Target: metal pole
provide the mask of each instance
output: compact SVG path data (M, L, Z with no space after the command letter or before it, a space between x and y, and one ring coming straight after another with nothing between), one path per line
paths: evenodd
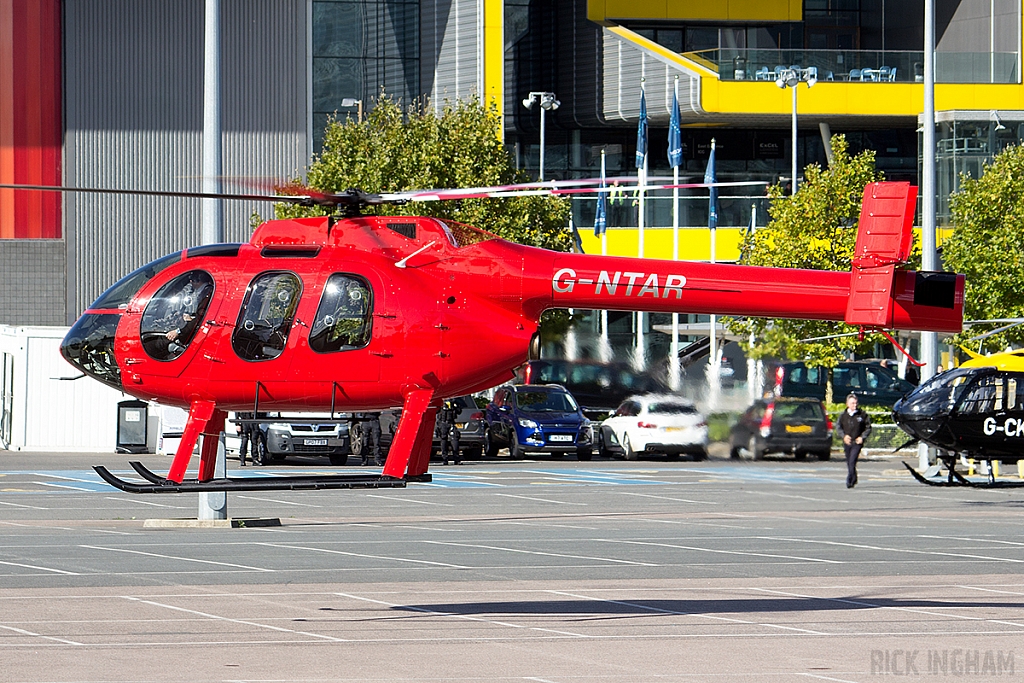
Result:
M545 144L545 110L542 105L540 108L540 151L539 176L538 180L542 181L544 178L544 166Z
M610 362L611 358L610 345L608 334L608 310L601 310L601 329L600 354L602 362ZM606 178L606 152L603 148L601 151L601 178ZM601 233L601 252L602 256L607 255L607 237L606 230Z
M204 96L203 159L203 191L207 193L219 193L222 162L220 112L220 51L219 34L220 0L206 0L205 9ZM225 242L221 199L204 199L202 205L202 244L212 244ZM227 492L199 493L198 519L227 519ZM216 477L226 476L226 460L225 433L220 432L215 468Z
M792 119L791 123L792 141L792 166L791 170L792 176L791 184L792 192L791 194L795 195L797 190L797 147L798 143L797 134L797 93L798 83L792 86Z
M936 246L936 182L934 90L935 80L934 68L935 20L934 0L924 0L924 109L923 114L921 199L922 203L922 271L934 271L938 269ZM933 332L921 332L921 360L925 363L921 370L921 382L937 374L939 360L937 334ZM926 469L930 464L929 447L919 444L919 468Z
M205 11L204 96L204 114L202 171L203 177L202 185L204 193L219 193L222 162L220 114L220 55L219 32L220 0L206 0ZM221 200L215 199L204 199L202 206L202 244L220 243L224 241Z
M672 313L672 330L670 368L670 386L674 391L678 391L680 387L679 338L679 313ZM679 187L673 187L673 260L678 262L679 256ZM679 185L679 172L678 165L673 167L673 185ZM679 79L677 75L674 82L674 90L675 100L678 101L678 93Z

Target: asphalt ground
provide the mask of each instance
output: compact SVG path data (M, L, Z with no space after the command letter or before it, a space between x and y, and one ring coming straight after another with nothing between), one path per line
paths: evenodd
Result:
M278 517L282 526L227 529L150 529L144 520L196 517L197 494L131 495L109 488L88 467L101 463L125 478L136 478L123 455L0 453L0 680L6 683L142 681L534 681L564 683L664 681L871 681L890 675L937 680L1024 680L1024 490L935 489L915 483L895 458L873 458L860 464L860 485L847 490L843 462L730 461L715 450L707 462L531 460L488 459L454 467L431 466L435 481L392 490L232 493L227 508L232 518ZM251 476L360 471L358 467L333 468L312 459L277 467L230 469ZM170 457L141 456L151 470L166 471Z

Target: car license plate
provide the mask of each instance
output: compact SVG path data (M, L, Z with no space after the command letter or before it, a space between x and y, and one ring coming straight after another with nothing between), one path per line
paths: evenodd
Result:
M812 427L808 425L786 425L786 433L794 433L803 434L812 432Z
M329 443L327 439L314 439L308 438L303 440L303 444L307 446L325 446Z
M573 435L565 435L555 434L549 436L549 441L556 442L573 442Z
M680 432L685 431L685 428L681 427L666 427L664 431L669 432Z
M461 430L466 429L468 423L462 422L464 423L456 423L456 428L460 429Z

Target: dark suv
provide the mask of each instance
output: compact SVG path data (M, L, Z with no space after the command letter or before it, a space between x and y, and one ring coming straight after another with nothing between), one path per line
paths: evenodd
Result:
M876 361L846 361L831 370L834 402L843 402L848 394L855 393L862 405L876 405L892 407L895 402L915 388L911 383L899 377L894 370ZM776 396L791 397L806 397L825 400L828 373L825 368L808 365L802 362L787 362L776 365L770 377L771 390Z
M829 460L831 450L833 425L820 400L801 398L777 398L757 401L748 408L731 428L729 437L730 457L739 458L741 449L746 449L753 459L760 460L766 453L793 453L797 459L803 459L808 454L814 454L820 460Z
M633 370L627 363L602 363L594 361L572 361L556 359L530 360L516 370L516 382L522 384L557 384L565 387L580 404L585 414L592 419L603 419L615 411L622 402L631 396L652 393L666 394L670 392L668 386L654 375Z
M507 446L513 459L522 459L526 452L542 452L556 454L575 453L580 461L591 460L593 451L594 437L592 424L573 397L564 387L556 385L532 385L522 386L506 385L497 390L485 413L487 428L485 436L485 454L493 457L499 448Z

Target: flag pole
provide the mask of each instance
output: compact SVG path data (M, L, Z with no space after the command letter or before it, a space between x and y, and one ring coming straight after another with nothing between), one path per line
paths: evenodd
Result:
M674 82L672 121L670 125L669 156L673 171L673 184L679 186L679 156L681 156L681 148L676 149L672 142L681 143L681 140L673 140L674 136L678 136L678 100L679 76L675 75ZM670 366L670 387L677 392L680 388L679 335L679 313L672 313L672 332ZM673 187L673 260L678 262L679 256L679 187Z
M645 187L648 167L647 142L648 135L645 90L645 79L642 75L641 82L641 91L640 112L638 126L638 142L636 156L639 192L638 199L638 258L644 258L645 199L646 191ZM636 370L643 369L645 357L644 348L644 315L641 311L636 314L636 329L633 365Z
M610 344L608 336L608 310L601 310L601 317L600 342L600 355L602 362L609 363L611 359ZM601 154L601 183L602 189L605 185L606 169L606 150L602 147ZM601 230L601 252L602 256L607 255L607 242L606 227ZM599 201L604 196L599 194Z
M717 316L713 314L710 317L709 355L709 410L716 410L719 396L720 381L717 336ZM711 187L709 191L709 201L710 263L716 263L717 194L717 188ZM716 139L712 137L708 166L705 176L705 183L717 183L715 164Z

